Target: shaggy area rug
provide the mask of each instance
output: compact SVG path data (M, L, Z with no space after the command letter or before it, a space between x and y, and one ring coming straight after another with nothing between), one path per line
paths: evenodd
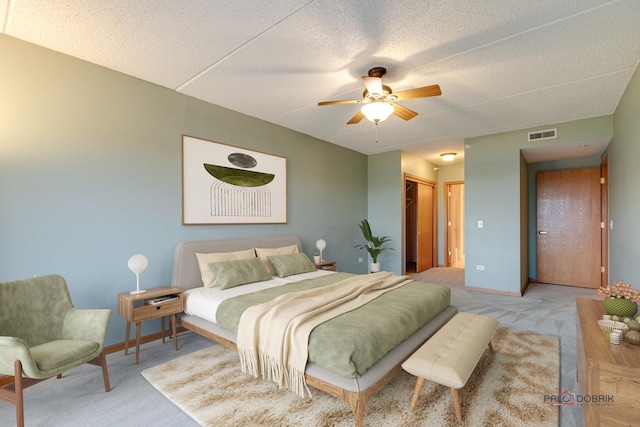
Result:
M203 426L238 426L242 425L271 426L319 426L352 427L354 422L351 410L347 403L312 388L313 399L303 399L290 392L278 390L277 385L241 373L237 353L216 344L210 347L143 371L142 375L163 395ZM494 354L486 350L464 389L460 391L463 426L558 426L558 407L544 402L544 396L559 393L559 341L557 337L500 327L493 338ZM461 426L456 421L450 389L426 380L414 413L408 412L416 378L402 371L368 402L365 414L365 426Z

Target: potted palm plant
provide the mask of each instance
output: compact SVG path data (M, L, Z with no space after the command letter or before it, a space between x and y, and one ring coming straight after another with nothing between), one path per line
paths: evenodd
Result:
M378 262L378 257L384 250L393 250L393 248L387 247L383 247L384 244L391 241L390 237L386 236L373 236L370 225L367 219L365 219L360 222L359 226L367 243L365 244L356 245L355 248L362 249L366 249L372 258L371 268L371 272L375 272L380 271L380 265Z

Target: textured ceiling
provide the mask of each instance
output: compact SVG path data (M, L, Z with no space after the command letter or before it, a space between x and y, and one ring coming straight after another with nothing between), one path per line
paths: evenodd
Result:
M403 149L440 164L439 153L450 151L463 152L463 138L599 116L613 113L640 59L640 1L564 0L421 0L411 1L337 0L276 0L270 3L256 0L194 0L183 2L168 0L0 0L0 28L5 34L121 72L221 106L253 116L367 154ZM364 87L360 78L376 65L388 68L384 81L395 92L439 83L442 96L402 101L402 105L419 113L407 123L394 115L382 123L377 128L366 119L355 125L345 125L360 107L356 104L317 107L318 101L361 98ZM588 141L582 144L529 154L538 161L554 158L600 153L609 141Z

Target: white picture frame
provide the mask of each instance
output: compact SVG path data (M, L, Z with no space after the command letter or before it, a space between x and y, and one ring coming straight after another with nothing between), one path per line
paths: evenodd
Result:
M182 135L182 161L183 225L287 223L287 158L186 135Z

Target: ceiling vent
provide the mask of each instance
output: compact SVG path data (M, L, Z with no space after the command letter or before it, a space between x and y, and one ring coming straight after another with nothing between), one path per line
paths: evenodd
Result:
M528 133L528 140L529 142L534 141L536 141L548 139L552 139L557 137L557 129L549 129L547 130L537 131Z

